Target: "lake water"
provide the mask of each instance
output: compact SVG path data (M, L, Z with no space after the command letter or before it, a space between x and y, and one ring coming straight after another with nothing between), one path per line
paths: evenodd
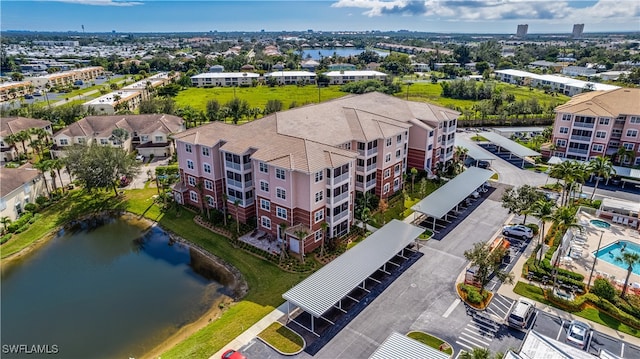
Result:
M323 57L332 57L336 54L341 57L355 56L365 51L365 49L351 48L336 48L332 49L326 48L317 48L315 49L307 49L303 50L302 57L305 60L309 54L314 60L319 60ZM390 53L381 51L373 50L381 56L386 56Z
M205 257L189 247L173 240L157 226L145 232L142 225L119 219L109 219L107 224L91 230L81 230L74 233L62 233L23 258L2 268L1 309L3 357L116 358L139 357L161 343L181 327L197 319L210 309L215 301L225 294L226 288L213 279L221 280L215 266ZM5 344L48 345L50 350L57 349L57 355L10 355L5 352Z

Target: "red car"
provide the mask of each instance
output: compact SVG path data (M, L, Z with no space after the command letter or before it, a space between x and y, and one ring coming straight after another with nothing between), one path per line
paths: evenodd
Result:
M230 349L228 350L222 354L221 358L224 359L246 359L246 357L236 350Z

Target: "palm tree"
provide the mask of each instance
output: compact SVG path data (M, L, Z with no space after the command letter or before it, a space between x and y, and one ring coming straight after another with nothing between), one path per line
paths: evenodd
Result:
M326 240L325 240L327 236L327 230L329 226L327 222L325 221L324 220L321 224L322 236L322 240L320 254L322 257L324 254L324 248Z
M279 224L280 231L282 239L281 246L281 252L280 261L282 261L286 255L285 249L286 247L286 234L285 232L288 226L286 222L283 222Z
M236 222L236 226L237 232L239 235L239 207L240 201L239 199L235 199L233 204L234 204L235 210Z
M29 153L28 152L26 148L26 144L25 141L29 140L31 136L30 135L27 129L26 130L20 131L19 132L14 135L16 135L16 139L21 142L25 156Z
M7 231L7 228L10 223L11 225L12 220L7 216L2 216L4 217L0 218L0 222L3 226L3 233Z
M598 156L589 161L588 169L592 174L596 176L596 181L591 197L592 201L601 178L607 179L616 172L610 159L602 156Z
M48 194L48 196L51 196L51 194L45 174L46 172L51 170L51 167L50 162L46 161L41 161L37 163L32 166L37 169L41 172L45 187L46 190Z
M363 208L360 215L360 219L362 223L363 234L364 233L366 233L368 222L370 221L371 217L371 212L369 208L368 207L364 207L366 208Z
M296 230L294 233L299 240L300 240L301 246L301 256L302 262L304 265L304 259L305 255L304 254L304 244L305 240L308 235L308 233L307 231L303 229L298 229L300 230Z
M630 276L633 270L633 266L640 263L640 254L628 251L624 251L619 255L615 257L615 261L621 262L627 266L627 274L620 298L625 298L626 292L628 287Z
M10 135L5 136L3 140L7 146L9 148L15 145L18 141L18 140L15 134L10 134ZM17 151L17 146L16 148L16 153Z
M412 167L410 171L411 175L412 185L411 190L413 193L414 189L414 185L415 177L417 176L418 172L418 170L414 167Z
M54 169L57 173L57 176L60 182L60 187L62 188L63 194L65 191L64 186L61 175L60 171L65 167L64 161L60 159L56 158L56 159L49 160L49 162L52 172ZM51 177L54 178L54 176Z
M557 209L550 217L552 221L557 227L560 232L563 233L570 229L574 228L582 230L582 226L578 225L575 213L575 209L572 207L568 207L564 206ZM555 289L557 278L557 269L560 259L562 253L558 252L555 260L553 264L553 286ZM561 250L561 246L558 246L558 251Z
M538 265L542 259L543 247L544 243L545 225L546 221L551 219L554 212L554 208L555 206L554 202L543 199L538 199L531 207L531 212L530 214L540 219L541 223L541 231L539 235L539 254Z
M617 161L619 165L622 165L626 161L628 157L633 156L633 151L629 150L623 146L622 146L618 148L618 150L615 155L616 157L616 161Z

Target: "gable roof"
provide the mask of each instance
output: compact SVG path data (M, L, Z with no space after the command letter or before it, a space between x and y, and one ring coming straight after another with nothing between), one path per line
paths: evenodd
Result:
M0 197L4 197L24 185L24 184L32 181L40 176L40 172L29 165L18 168L3 168L0 172Z
M50 121L43 120L30 118L20 117L5 117L0 122L0 136L4 137L21 131L26 130L33 128L44 128L51 125Z
M167 134L179 132L183 127L184 122L182 118L175 116L163 114L146 114L142 115L122 115L100 116L88 116L72 124L57 132L54 136L65 135L69 137L76 137L80 136L97 138L102 137L109 137L114 129L118 128L122 128L128 131L132 137L134 132L141 134L147 134L159 131Z
M621 88L616 90L606 91L593 91L575 95L571 100L564 104L555 108L556 112L560 112L616 118L620 115L640 115L640 88Z

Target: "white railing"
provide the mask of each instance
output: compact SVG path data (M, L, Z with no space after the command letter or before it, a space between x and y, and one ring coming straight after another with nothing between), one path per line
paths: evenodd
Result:
M238 188L242 188L242 183L243 182L230 179L227 178L226 180L227 186L230 186Z
M377 163L372 163L374 164L367 165L367 172L369 172L373 170L377 169Z
M368 149L367 152L367 156L371 156L372 155L377 154L378 150L378 149L379 148L375 147L371 149Z
M228 168L232 168L237 170L241 170L241 168L240 164L229 161L225 161L225 166Z

